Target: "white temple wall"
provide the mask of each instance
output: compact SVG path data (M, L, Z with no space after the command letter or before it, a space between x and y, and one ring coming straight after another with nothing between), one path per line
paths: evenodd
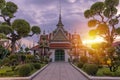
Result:
M55 49L50 49L51 55L50 54L50 59L52 59L52 62L55 62Z

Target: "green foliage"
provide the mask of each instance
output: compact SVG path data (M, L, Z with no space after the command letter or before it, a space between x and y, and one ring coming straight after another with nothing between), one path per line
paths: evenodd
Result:
M95 64L84 64L83 69L84 71L90 75L96 75L96 74L98 70L98 66Z
M117 9L114 7L110 7L112 8L106 8L103 13L106 18L109 18L117 14Z
M12 55L10 55L9 58L10 60L14 59L18 60L18 55L14 54Z
M3 62L3 65L9 66L10 62L10 59L8 58L4 58L2 62Z
M26 60L26 56L23 54L21 54L20 57L22 62L24 62Z
M5 5L6 1L5 3L5 0L0 0L0 9L2 9Z
M103 11L105 6L103 2L97 2L93 4L90 9L93 11L94 11L95 14L97 14Z
M90 10L86 10L84 13L84 16L87 18L89 18L93 16L94 15L94 11Z
M12 28L16 31L19 36L23 37L28 35L30 31L30 24L26 21L22 19L16 19L12 24Z
M35 56L33 55L28 55L30 54L26 55L26 61L27 63L34 62L35 58Z
M6 9L9 11L7 12L14 13L16 12L18 8L16 4L12 2L7 2L6 5Z
M110 25L115 25L119 23L119 20L117 19L111 19L109 22Z
M0 68L3 64L2 60L1 59L0 62Z
M26 53L27 52L30 50L27 46L25 49Z
M14 13L18 11L17 10L18 8L16 4L12 2L7 2L5 6L1 11L2 15L7 16L11 18L14 17Z
M109 46L103 48L99 48L102 49L102 50L105 55L106 56L112 60L112 62L110 70L113 69L114 72L114 68L116 70L117 68L114 62L116 62L117 59L114 59L114 57L116 54L115 55L115 50L111 48L112 45L116 38L116 36L120 35L120 28L115 25L119 24L119 22L120 14L117 15L118 10L117 7L119 4L119 0L105 0L102 2L96 2L92 5L91 5L90 9L87 9L84 13L85 18L92 18L89 20L97 20L97 22L93 21L89 21L88 24L89 27L95 27L91 30L90 30L89 34L91 35L89 36L96 36L98 35L102 37L106 42Z
M99 69L96 75L99 76L114 76L114 72L109 72L111 71L107 68L103 67L104 68Z
M40 34L40 32L41 32L39 27L37 26L33 26L31 30L32 32L36 34Z
M105 4L107 7L111 7L114 6L114 7L119 5L119 0L105 0Z
M0 33L3 33L7 35L8 34L12 33L13 31L11 27L7 25L0 25Z
M77 63L77 67L82 68L84 64L84 63L80 61L80 62Z
M30 65L26 64L25 64L21 66L18 71L19 76L20 76L24 77L29 75L31 71L31 69Z
M95 30L95 29L97 30L93 32L93 31L88 32L90 33L90 36L94 34L95 35L99 35L103 37L108 43L112 44L114 40L115 35L116 36L115 34L118 32L120 33L118 29L116 32L116 27L115 25L119 23L119 19L118 19L120 16L118 16L116 15L118 11L117 12L117 7L119 3L119 0L106 0L102 2L97 2L92 5L91 6L89 10L88 8L85 12L84 10L84 14L85 18L93 18L88 22L88 26L90 27L94 27L95 28L91 30Z
M6 39L6 35L4 33L0 33L0 39Z
M31 30L31 28L29 23L25 20L21 19L17 19L13 20L13 23L12 20L15 16L14 15L17 11L18 10L18 6L14 3L10 1L6 2L4 1L6 0L0 0L0 12L1 16L0 16L4 21L1 23L0 28L0 33L2 33L6 35L6 38L10 40L11 42L11 46L10 46L12 50L11 49L11 53L14 53L15 51L15 47L16 41L22 38L23 37L33 36L35 34L39 34L40 32L40 28L36 26L33 26ZM10 36L7 36L8 35Z
M39 63L32 63L32 65L33 65L35 69L40 69L41 68L41 64Z

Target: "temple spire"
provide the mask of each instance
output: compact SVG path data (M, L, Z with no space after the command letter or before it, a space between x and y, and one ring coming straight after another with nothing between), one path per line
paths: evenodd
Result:
M59 27L63 27L65 25L62 24L61 11L61 0L59 0L59 20L57 26Z

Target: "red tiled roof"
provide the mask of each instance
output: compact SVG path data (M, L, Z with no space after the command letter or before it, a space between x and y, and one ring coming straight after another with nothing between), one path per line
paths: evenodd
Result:
M50 48L71 48L71 45L68 43L51 43L50 46Z

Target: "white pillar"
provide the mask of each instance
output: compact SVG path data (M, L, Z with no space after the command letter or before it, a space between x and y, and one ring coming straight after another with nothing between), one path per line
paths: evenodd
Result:
M68 62L69 57L68 52L68 50L65 50L65 62Z

